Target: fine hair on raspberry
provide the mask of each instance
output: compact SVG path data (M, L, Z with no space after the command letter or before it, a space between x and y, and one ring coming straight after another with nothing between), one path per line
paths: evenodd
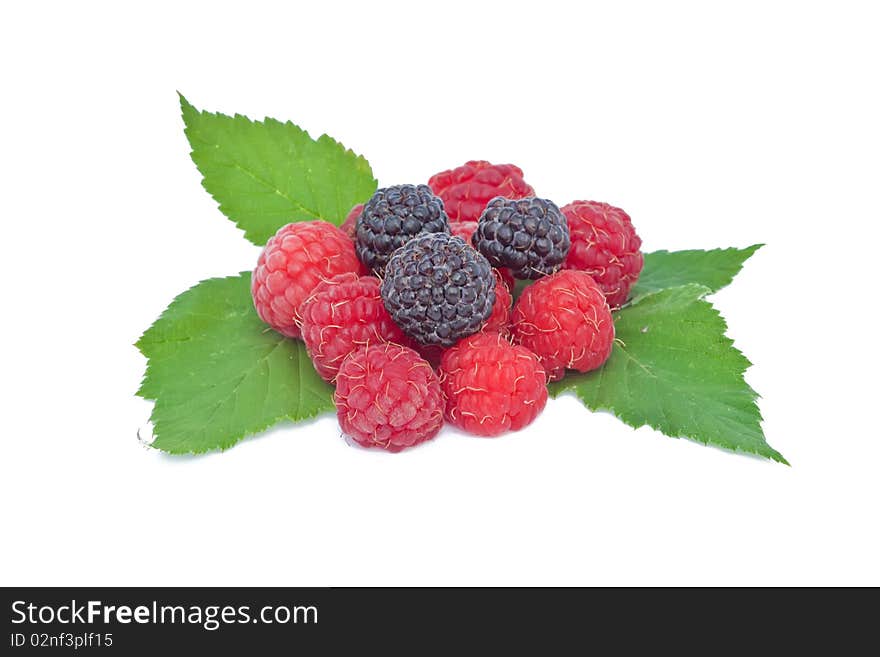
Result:
M301 337L299 310L301 305L317 284L338 274L362 271L362 266L356 255L353 243L339 228L323 220L288 224L282 227L268 241L260 255L251 280L251 288L255 309L262 320L281 334L295 338Z
M564 263L564 268L584 271L592 276L605 295L612 309L623 305L627 300L631 289L638 279L644 263L641 247L641 240L636 232L629 215L621 209L605 203L590 201L574 201L560 209L567 219L571 240L571 247Z
M449 422L470 433L482 436L496 436L507 431L520 429L531 423L543 409L547 401L546 373L537 356L524 347L512 344L501 334L485 332L470 336L443 353L439 372L443 390L446 397L446 417Z
M496 279L495 294L495 300L492 311L481 331L489 333L495 332L506 336L509 332L510 326L510 316L512 308L512 295L508 286L500 270L494 269L493 273Z
M481 160L472 160L459 167L441 172L431 177L428 184L437 196L442 199L451 223L477 221L490 200L496 197L515 199L533 196L535 192L531 185L524 182L522 169L512 164L503 164L497 165Z
M602 291L589 275L582 271L564 270L556 274L541 279L525 289L516 303L511 317L514 340L534 352L541 361L551 381L561 379L567 369L585 372L599 368L610 356L615 333L612 314Z
M336 379L335 401L338 419L343 432L360 445L397 452L434 438L442 426L445 402L438 378L431 366L412 349L392 343L382 343L361 348L351 353L343 362Z
M325 380L332 383L335 379L342 362L347 355L360 347L387 342L405 344L409 341L402 331L393 321L385 308L380 295L380 281L374 277L349 273L339 275L318 284L300 308L302 337L317 372Z

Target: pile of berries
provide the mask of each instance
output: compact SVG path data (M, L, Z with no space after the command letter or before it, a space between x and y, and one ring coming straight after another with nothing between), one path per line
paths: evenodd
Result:
M321 220L284 225L266 244L251 279L255 308L264 322L287 337L303 339L318 375L334 385L338 418L344 433L360 445L398 451L434 438L445 421L469 433L491 437L531 424L547 403L547 382L561 378L567 370L586 372L601 367L611 353L615 333L611 310L624 304L642 268L641 242L624 210L603 203L579 200L562 207L537 196L517 166L475 161L433 176L426 185L401 185L378 190L365 204L355 206L340 228ZM534 281L513 302L515 279Z

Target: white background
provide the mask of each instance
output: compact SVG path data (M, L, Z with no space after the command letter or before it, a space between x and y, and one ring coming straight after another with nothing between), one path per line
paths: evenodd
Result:
M2 168L2 410L0 583L10 585L768 584L879 584L878 487L876 266L880 169L877 17L872 3L614 3L603 8L545 1L537 3L319 3L168 4L6 3L0 16ZM609 415L588 413L572 397L553 402L529 429L490 441L447 431L425 447L395 456L352 448L343 441L332 417L247 440L224 454L175 459L142 447L135 438L152 406L134 396L146 362L132 344L174 296L201 279L250 269L258 254L201 188L182 130L176 89L202 109L293 120L316 136L326 131L369 158L381 185L425 181L433 172L476 158L520 164L539 193L562 204L578 197L609 201L630 212L648 250L767 244L715 301L729 321L729 333L755 365L746 378L761 394L767 440L790 459L791 468L629 428Z

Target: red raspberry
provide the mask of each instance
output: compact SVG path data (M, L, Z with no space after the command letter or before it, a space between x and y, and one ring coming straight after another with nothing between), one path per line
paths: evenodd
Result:
M297 324L299 307L319 282L341 273L362 271L362 266L356 255L352 241L339 229L331 224L321 221L290 223L280 229L270 238L260 256L252 277L251 287L255 308L261 319L277 331L288 337L300 337L301 333Z
M472 236L478 226L478 221L457 221L450 224L450 230L451 234L459 237L464 240L467 244L472 244Z
M637 280L643 266L643 257L640 251L641 240L636 233L628 214L620 209L605 203L586 201L575 201L560 209L567 218L570 232L571 246L563 268L585 271L591 275L605 294L611 308L620 307L627 299L630 290Z
M495 295L496 295L493 307L492 312L481 330L483 332L494 332L505 334L509 332L510 314L512 303L512 296L506 284L500 270L493 270L496 277Z
M584 372L599 368L610 355L615 332L610 310L602 291L589 274L580 271L564 270L553 275L542 278L526 288L515 305L512 315L512 328L515 341L531 350L539 357L551 380L561 379L566 368Z
M393 342L406 345L410 341L393 321L385 308L380 295L380 280L370 276L359 277L356 273L345 273L319 283L300 307L302 337L316 370L321 377L332 383L335 379L341 363L349 353L363 346L385 342Z
M509 430L518 430L531 423L547 403L546 373L535 354L521 346L513 345L498 333L478 333L464 339L444 352L440 370L441 385L446 396L446 418L453 424L471 433L484 436L494 436Z
M364 208L364 204L356 204L350 211L343 223L341 224L340 229L350 238L354 240L356 236L356 225L358 217L360 216Z
M477 221L488 203L494 197L501 196L511 199L519 199L534 195L534 189L523 180L523 171L518 167L511 164L494 165L486 161L469 161L462 166L436 174L430 178L428 183L434 193L442 199L451 222L464 221Z
M362 348L349 355L343 362L337 376L335 398L337 414L342 430L359 444L366 447L378 447L396 452L433 438L442 426L444 401L439 381L431 366L412 349L389 343L383 343Z
M512 292L514 289L516 281L510 269L508 268L494 268L496 272L500 275L508 290Z

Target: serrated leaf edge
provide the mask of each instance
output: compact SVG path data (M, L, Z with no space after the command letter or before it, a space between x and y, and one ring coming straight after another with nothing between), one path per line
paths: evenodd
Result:
M156 444L161 438L157 435L150 447L168 454L179 455L191 454L196 455L219 451L225 451L247 438L261 433L285 420L295 423L310 420L333 411L335 406L331 403L315 410L296 415L289 413L278 415L268 420L266 424L252 430L233 435L221 445L199 449L190 449L182 450L168 449ZM134 395L155 403L150 415L150 421L156 426L153 421L156 399L146 396L142 391L148 377L152 358L146 351L145 337L165 318L187 293L205 283L212 281L238 278L252 272L242 271L235 275L203 279L176 295L172 301L150 326L143 333L134 345L148 361L139 388ZM299 372L303 373L303 359L302 352L297 352L295 366ZM299 387L299 408L304 407L306 398L302 389ZM273 351L287 339L279 335L279 339L274 347ZM154 344L164 344L172 341L168 340L157 340ZM312 393L313 399L318 402L325 401ZM191 341L192 336L185 339L172 342L179 342ZM271 352L259 360L259 362L266 360Z
M756 450L726 447L695 436L668 434L646 422L638 423L631 422L617 415L614 408L604 405L592 405L580 394L575 381L565 379L548 385L550 396L555 399L563 394L571 392L587 408L593 411L609 412L625 424L636 429L646 426L668 437L676 439L682 438L729 452L760 456L790 466L790 464L784 456L765 441L766 453ZM745 369L739 374L739 378L751 394L758 412L759 427L764 418L756 402L762 397L747 383L744 375L752 365L751 361L735 346L735 342L727 333L729 327L725 318L705 297L716 291L704 285L691 283L681 286L676 286L647 293L631 301L626 308L638 305L653 296L670 290L690 288L701 291L692 301L706 303L722 322L723 328L722 335L729 343L728 347L736 352L746 363Z
M765 243L756 243L744 248L734 247L718 247L711 249L684 249L673 251L662 249L644 254L647 256L654 255L668 255L678 253L682 253L701 252L705 254L714 254L731 251L734 251L746 254L735 271L730 275L730 281L716 288L709 288L711 293L715 293L730 285L749 260L755 253L766 245ZM628 307L633 304L637 300L672 287L684 287L682 286L672 286L668 288L662 288L636 295L628 301L621 309ZM692 283L700 285L699 283Z
M251 230L229 215L223 202L208 189L205 177L201 172L194 156L196 150L193 146L192 127L187 119L187 112L190 111L196 114L211 115L232 120L241 119L252 125L263 125L271 123L293 128L314 142L328 141L341 149L344 154L350 154L355 157L357 164L366 168L375 188L378 182L367 159L324 132L316 139L307 131L289 120L281 121L267 116L260 120L255 120L237 113L231 116L221 112L210 112L196 108L178 91L181 108L181 114L185 127L184 131L191 149L190 157L202 177L201 185L215 201L222 214L232 221L243 233L246 239L258 246L263 246L265 242L255 239ZM261 179L255 173L235 164L237 168L266 188L296 206L305 213L311 215L317 220L321 220L336 225L340 223L322 215L318 212L306 207L273 185ZM208 142L201 142L211 147L219 148L219 144Z

